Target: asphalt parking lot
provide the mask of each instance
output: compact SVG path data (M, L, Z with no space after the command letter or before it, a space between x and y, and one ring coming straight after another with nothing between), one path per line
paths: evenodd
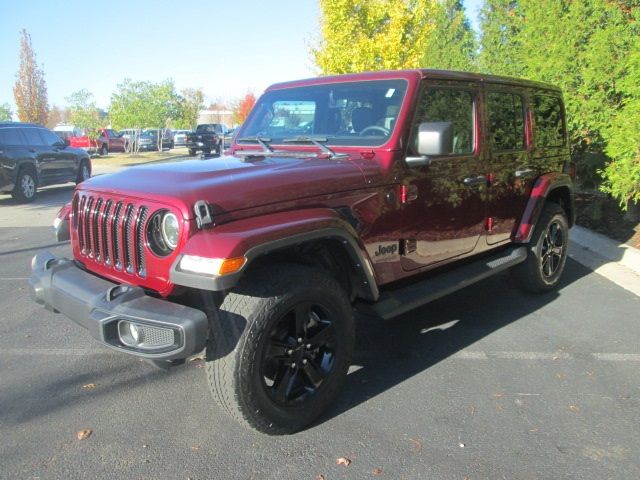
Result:
M293 436L269 437L245 429L226 417L210 398L201 360L167 372L99 346L86 332L61 316L43 310L30 299L27 281L31 256L42 249L69 256L69 244L55 244L48 227L60 205L69 200L72 185L45 189L33 205L15 205L8 195L0 197L0 478L37 478L306 479L375 478L402 479L592 479L640 477L640 299L570 258L560 291L540 296L525 295L512 287L508 274L495 277L386 323L367 319L359 319L356 357L342 397L314 427ZM93 432L87 440L78 440L75 433L86 428ZM352 460L349 466L335 465L340 456Z

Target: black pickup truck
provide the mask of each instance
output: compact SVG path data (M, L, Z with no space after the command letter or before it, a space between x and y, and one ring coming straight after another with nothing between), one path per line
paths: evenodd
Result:
M187 133L186 138L186 145L189 151L189 156L194 156L197 151L201 151L205 154L209 154L213 151L217 154L221 154L223 138L228 130L225 124L212 123L210 124L199 124L194 133Z

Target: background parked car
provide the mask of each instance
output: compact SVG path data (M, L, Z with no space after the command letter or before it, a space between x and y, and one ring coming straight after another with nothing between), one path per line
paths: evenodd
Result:
M191 131L189 130L178 130L174 131L173 142L174 140L174 146L185 146L186 144L186 137L187 133L191 133Z
M87 135L70 137L70 146L77 148L81 148L91 153L96 152L103 156L114 151L124 152L125 150L126 139L122 135L122 134L112 129L100 129L100 136L95 140L90 139Z
M139 145L139 150L142 151L157 150L166 148L171 149L174 147L172 132L169 130L147 129L141 133L138 141ZM160 133L160 139L158 138Z
M66 141L48 129L35 124L16 122L0 122L0 192L9 193L17 200L23 202L30 202L35 198L38 187L75 181L79 183L89 178L91 174L91 161L86 151L68 146Z
M82 131L77 127L73 125L69 124L59 124L54 127L53 132L64 140L68 140L72 137L82 136Z

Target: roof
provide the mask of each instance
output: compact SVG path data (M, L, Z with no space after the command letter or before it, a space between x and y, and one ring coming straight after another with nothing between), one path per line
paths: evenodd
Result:
M483 83L489 83L530 87L556 91L560 92L559 88L550 84L524 79L478 73L430 69L415 69L413 70L381 71L319 77L310 78L288 82L278 83L270 86L267 91L272 90L340 82L346 82L364 80L405 79L422 79L427 78L447 80L468 81Z
M22 122L2 121L4 122L0 122L0 127L9 127L13 126L14 127L19 126L38 127L42 127L42 125L31 123L26 122Z

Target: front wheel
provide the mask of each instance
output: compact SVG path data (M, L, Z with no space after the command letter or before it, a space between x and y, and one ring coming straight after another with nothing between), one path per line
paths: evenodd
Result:
M89 179L91 176L91 170L87 160L81 162L77 175L75 184L78 184L84 181Z
M544 207L528 247L529 251L527 258L524 262L516 266L512 271L515 278L520 287L527 291L535 293L552 290L557 287L565 266L568 252L569 232L569 226L566 214L561 206L550 201Z
M106 144L103 144L100 149L99 154L101 156L107 156L108 154L108 148Z
M323 272L309 267L296 265L279 265L269 269L257 270L244 279L226 297L218 311L218 318L213 322L207 353L207 372L210 389L216 402L233 417L246 425L269 434L285 434L301 430L315 420L336 398L345 380L354 345L354 323L350 304L343 290L335 280Z

